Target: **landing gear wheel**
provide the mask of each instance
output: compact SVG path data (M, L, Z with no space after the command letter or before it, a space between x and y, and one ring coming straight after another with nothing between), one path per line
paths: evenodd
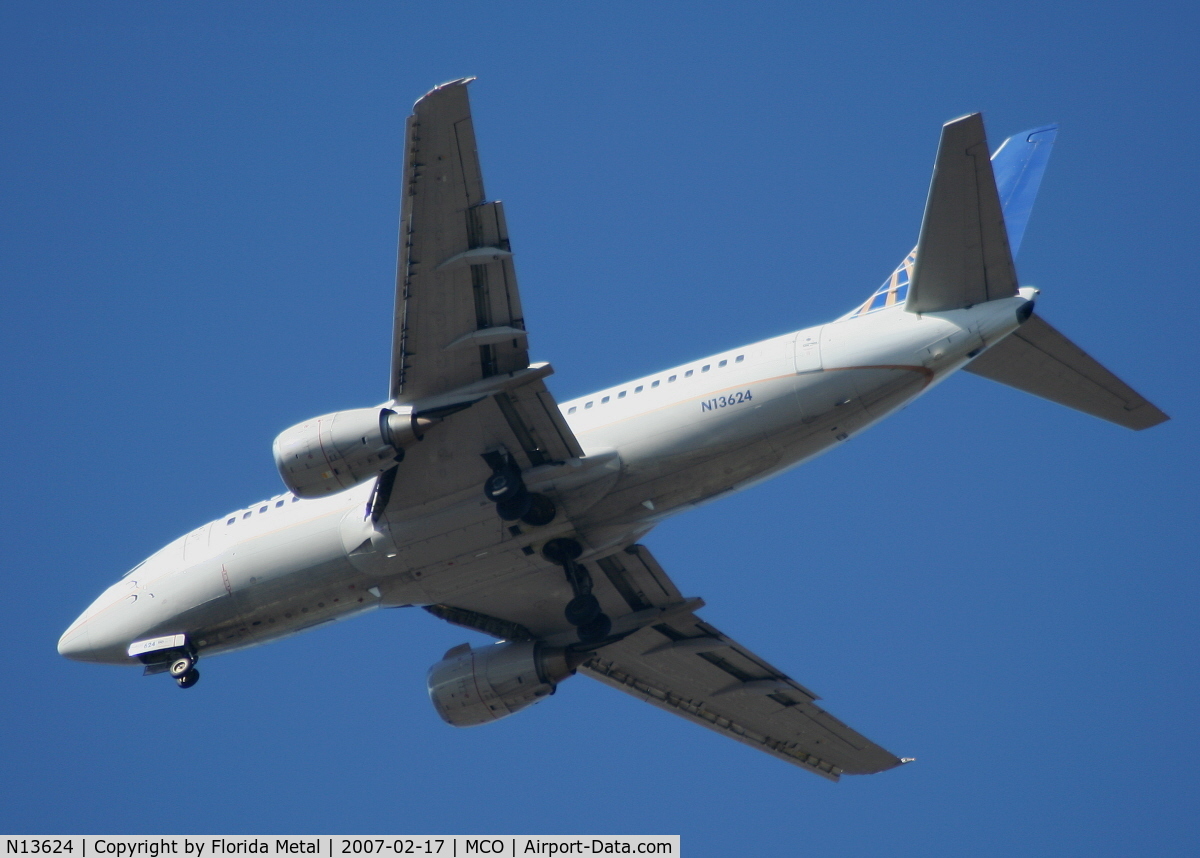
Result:
M493 502L499 502L507 498L513 497L522 492L524 488L520 473L507 470L500 470L494 472L486 481L484 487L484 495Z
M522 489L519 493L503 498L497 502L497 511L501 519L505 521L515 521L521 519L533 509L533 496Z
M600 604L594 595L588 594L574 597L567 605L564 612L567 622L580 628L595 620L601 613Z
M587 643L599 641L607 637L611 631L612 625L610 618L605 613L599 613L590 621L579 626L577 630L581 641Z
M563 565L578 558L582 553L582 547L576 540L567 538L557 538L548 541L543 547L542 554L547 560L558 565Z
M520 517L522 522L531 526L543 526L549 524L555 517L557 512L555 504L546 496L535 493L529 493L531 504L530 510Z
M172 662L169 669L171 676L178 680L187 675L194 668L195 660L189 656L181 656Z
M200 677L199 670L192 668L175 679L180 688L189 688L196 684Z

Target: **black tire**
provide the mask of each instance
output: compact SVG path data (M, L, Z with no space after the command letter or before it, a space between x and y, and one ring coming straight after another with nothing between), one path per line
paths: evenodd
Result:
M484 494L490 501L497 502L515 496L525 489L519 472L506 469L494 472L486 481L484 487Z
M172 677L178 680L188 674L194 667L194 660L189 656L182 656L172 661L169 671Z
M496 505L500 518L506 521L516 521L521 519L531 511L534 502L531 494L523 490L518 494L499 500Z
M530 510L521 517L522 522L531 526L543 526L552 522L556 516L557 510L555 504L548 497L535 493L530 493L532 504Z
M600 613L589 622L578 627L579 638L582 642L589 643L602 640L610 634L612 626L611 621L606 614Z
M570 624L576 626L583 626L592 621L601 613L600 604L593 594L575 596L567 605L564 612L565 617Z
M180 688L189 688L195 685L198 681L200 677L199 670L192 668L181 676L176 678L177 683Z
M568 538L557 538L548 541L543 547L542 552L543 557L554 564L563 565L567 562L577 559L582 553L582 547L576 540Z

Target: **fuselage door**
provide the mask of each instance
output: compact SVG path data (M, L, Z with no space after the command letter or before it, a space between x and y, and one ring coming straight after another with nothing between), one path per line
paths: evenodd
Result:
M795 368L797 373L801 373L817 371L822 369L822 362L820 342L823 325L803 330L798 333L795 340Z
M190 564L194 563L208 555L209 538L211 523L189 533L185 538L183 548L184 562Z

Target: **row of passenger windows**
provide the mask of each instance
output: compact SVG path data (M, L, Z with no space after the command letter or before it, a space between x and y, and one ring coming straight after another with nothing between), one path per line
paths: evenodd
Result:
M601 405L609 403L612 398L611 396L604 396L598 401ZM639 385L631 391L635 394L641 393L645 389L645 385ZM712 364L705 364L700 369L701 373L709 372L712 368ZM623 389L616 396L617 400L626 398L628 391ZM722 359L717 365L717 369L726 367L730 361ZM652 389L658 388L662 380L655 380L648 386ZM591 409L595 404L595 400L584 403L583 409ZM695 371L690 369L683 374L684 379L693 376ZM666 379L667 383L675 382L679 376L671 375ZM744 355L738 355L733 362L739 363L744 361ZM578 410L578 406L573 406L568 409L568 414L573 414Z
M272 505L268 502L260 506L257 511L259 513L265 513ZM283 507L287 501L283 498L275 501L274 506L276 508ZM240 517L243 519L249 519L255 510L246 510ZM226 525L232 525L237 521L238 517L236 514L227 519ZM295 496L291 496L291 503L299 502L299 498Z

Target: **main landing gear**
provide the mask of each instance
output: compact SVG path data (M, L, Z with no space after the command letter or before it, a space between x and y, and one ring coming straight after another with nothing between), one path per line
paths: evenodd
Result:
M543 556L551 562L561 566L574 594L564 610L565 617L570 624L576 627L581 641L585 643L597 642L607 637L611 631L612 625L610 618L602 612L600 604L592 592L592 579L586 567L576 562L583 549L576 540L568 538L556 538L547 542L542 551Z
M554 502L544 495L528 491L523 482L520 470L511 454L494 451L482 455L493 472L484 485L484 495L496 504L498 516L505 521L520 521L531 526L544 526L554 519L557 512Z
M178 657L170 665L169 672L176 681L180 688L190 688L197 683L201 675L194 665L196 660L193 656L185 654Z

